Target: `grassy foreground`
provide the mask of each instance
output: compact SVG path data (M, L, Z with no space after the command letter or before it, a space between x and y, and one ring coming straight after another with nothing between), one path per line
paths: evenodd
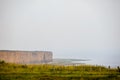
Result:
M120 75L119 68L113 68L115 69L108 67L110 68L107 68L103 66L95 66L87 65L71 66L50 65L46 64L42 65L24 65L7 63L1 62L0 65L0 80L120 80Z

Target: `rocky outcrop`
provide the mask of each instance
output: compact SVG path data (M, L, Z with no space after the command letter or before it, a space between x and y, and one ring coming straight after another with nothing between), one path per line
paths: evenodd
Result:
M47 63L52 61L53 54L51 53L53 52L47 51L13 51L1 50L0 53L0 60L4 60L6 62L12 63L27 64L32 64Z

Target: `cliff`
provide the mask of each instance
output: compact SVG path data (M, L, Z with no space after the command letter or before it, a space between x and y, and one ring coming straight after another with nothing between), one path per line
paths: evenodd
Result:
M53 58L52 54L53 56L52 52L48 51L12 51L4 50L0 50L0 60L4 60L6 62L13 63L28 64L35 64L39 63L37 64L42 63L47 63L52 61L52 56Z

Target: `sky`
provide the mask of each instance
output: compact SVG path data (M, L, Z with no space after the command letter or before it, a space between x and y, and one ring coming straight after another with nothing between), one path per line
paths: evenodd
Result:
M52 51L54 56L52 57L57 58L62 58L91 59L89 63L107 65L120 65L119 56L120 58L120 0L0 0L0 50L23 50L44 51Z

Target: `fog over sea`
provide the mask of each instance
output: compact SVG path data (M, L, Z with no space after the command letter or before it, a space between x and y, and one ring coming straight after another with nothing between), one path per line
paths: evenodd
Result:
M107 66L115 67L120 66L119 55L119 53L112 53L114 54L110 53L112 54L108 53L104 54L105 55L100 54L96 54L94 53L93 55L89 53L90 55L85 54L81 53L79 55L74 53L74 55L70 55L62 56L60 58L60 56L56 58L64 59L75 59L77 60L72 62L77 63L81 63L91 65L97 65L104 66L109 67ZM55 58L57 57L53 57ZM79 60L80 59L82 60Z

